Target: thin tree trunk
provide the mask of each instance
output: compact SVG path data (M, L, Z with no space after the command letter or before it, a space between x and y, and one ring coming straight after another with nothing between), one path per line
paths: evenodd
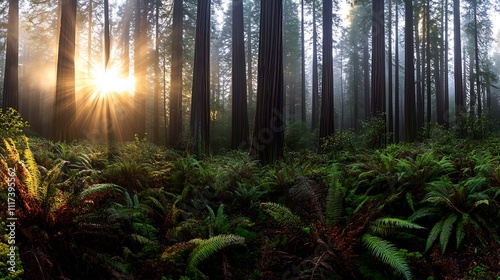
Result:
M399 85L399 8L398 1L396 1L396 9L395 7L396 12L395 29L396 30L395 35L395 111L394 116L395 114L394 125L395 127L394 132L395 142L398 143L400 139L400 103L399 98L400 100Z
M417 123L415 103L415 94L414 61L413 20L413 7L412 0L405 0L405 87L405 114L404 121L405 119L404 129L405 139L409 142L413 142L416 140L417 130Z
M453 0L454 27L454 61L455 101L455 105L456 123L459 127L459 130L461 130L464 124L461 118L464 112L465 106L463 90L462 72L461 41L461 37L460 32L461 28L460 19L460 0Z
M445 38L444 44L445 42L444 51L445 52L444 59L444 120L445 126L448 130L450 121L449 118L450 114L449 101L449 65L448 61L449 53L448 51L449 47L448 43L449 39L448 26L448 0L445 0L445 7L444 11L445 17L445 25L444 30L445 34L444 38Z
M364 91L364 102L365 120L367 120L372 116L371 113L370 86L370 82L369 59L369 38L367 34L366 35L363 40L363 69L364 75L363 79Z
M312 68L312 107L311 126L312 132L316 129L318 125L318 121L319 93L319 87L317 57L317 40L316 17L316 2L317 1L313 0L313 50L312 57L313 55Z
M159 13L160 9L161 1L157 0L155 4L155 50L154 77L155 75L154 82L154 90L153 113L153 142L159 145L160 131L160 112L159 108L160 98L160 83L159 78L160 80L159 55L160 42L159 29Z
M481 93L480 72L479 50L478 43L478 35L479 29L478 31L477 16L477 0L473 0L474 10L474 43L475 59L476 75L477 97L478 95L477 104L477 115L480 116L482 115L482 108Z
M304 124L306 121L306 89L305 68L305 49L304 22L304 0L301 0L301 120Z
M387 129L388 133L392 133L394 131L393 124L394 117L393 114L393 70L392 47L392 0L388 0L389 2L389 9L388 32L388 87L389 85L388 92L388 114L387 118L388 122L387 125Z

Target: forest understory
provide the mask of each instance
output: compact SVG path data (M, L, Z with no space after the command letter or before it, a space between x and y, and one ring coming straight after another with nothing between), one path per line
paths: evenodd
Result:
M456 132L438 127L429 128L418 143L387 144L368 124L362 134L341 130L322 142L320 153L313 150L315 136L302 124L291 124L287 127L285 158L273 164L263 165L244 152L225 150L203 158L155 145L145 139L116 145L113 157L108 157L108 146L83 141L67 143L26 136L19 131L22 124L2 132L0 174L2 183L0 216L1 250L3 259L9 258L11 236L8 217L15 217L15 272L10 271L8 262L1 261L0 279L411 279L500 279L499 233L500 201L500 139L497 134L485 135L479 139L457 137ZM15 213L10 212L12 205L7 203L13 182L15 186Z

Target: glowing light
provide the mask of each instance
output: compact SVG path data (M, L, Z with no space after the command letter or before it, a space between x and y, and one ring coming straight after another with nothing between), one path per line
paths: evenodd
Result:
M110 93L128 93L133 94L135 82L133 78L129 77L123 77L118 70L114 68L111 68L106 71L96 71L93 78L94 86L100 95L106 95Z

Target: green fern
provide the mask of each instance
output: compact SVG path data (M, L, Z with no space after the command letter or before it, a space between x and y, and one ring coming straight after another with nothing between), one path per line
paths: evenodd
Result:
M25 161L26 168L27 168L29 172L26 181L29 192L36 195L38 194L38 188L40 185L40 178L41 176L36 162L33 154L29 146L29 141L28 137L24 136L22 137L25 143L25 148L23 152Z
M326 224L331 225L337 222L342 215L343 207L342 203L343 201L344 195L341 184L337 179L333 179L331 185L328 190L328 193L326 199L326 214L325 212L326 220Z
M195 248L192 252L189 257L187 268L187 272L197 275L202 272L197 269L198 265L226 247L237 244L242 244L246 241L244 238L236 235L229 234L225 235L218 235L205 240L199 239L194 239L189 241L197 246Z
M405 277L405 279L412 279L412 274L409 266L405 258L398 250L395 245L388 241L376 236L371 235L367 233L362 236L362 242L376 258L392 267L395 271Z
M295 226L299 224L300 224L300 217L292 213L290 209L286 207L276 203L270 202L266 202L260 204L262 210L267 213L277 221L283 225L291 225Z
M435 224L431 230L427 239L426 246L424 252L427 252L431 247L439 235L441 231L443 226L444 220L441 220Z
M119 189L120 187L114 184L95 184L86 189L81 192L80 193L78 197L78 202L82 202L86 200L88 200L92 198L109 192L115 190Z
M388 217L383 218L378 218L371 224L370 229L373 233L376 233L385 236L397 228L408 229L424 229L426 228L410 221L401 219Z
M440 236L440 243L442 251L443 255L445 251L452 232L454 223L457 219L457 215L453 213L452 212L444 221L441 231Z

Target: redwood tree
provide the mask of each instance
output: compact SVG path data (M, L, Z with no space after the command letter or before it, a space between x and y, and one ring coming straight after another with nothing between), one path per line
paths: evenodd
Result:
M246 75L244 36L243 9L243 2L240 0L233 0L232 9L232 18L233 22L232 27L232 130L231 145L233 149L242 148L242 144L248 140L249 131L247 103Z
M183 38L182 34L183 30L183 0L175 0L173 8L172 37L171 63L170 80L170 99L169 108L170 114L168 136L168 145L172 147L179 148L180 142L180 138L182 131L182 54L183 50L182 46Z
M196 26L195 45L194 64L191 107L191 115L190 124L192 143L194 152L199 156L209 153L210 143L210 63L210 12L211 0L198 0Z
M282 23L283 5L282 0L261 0L260 25L259 43L257 100L251 150L252 154L257 155L263 163L271 163L282 158L284 142L283 103L284 86L283 79L283 66Z
M9 0L9 7L8 21L7 34L7 45L5 65L5 70L3 90L3 108L5 112L10 107L19 110L18 76L19 54L19 0Z
M405 92L404 103L405 108L404 113L404 130L405 140L411 142L415 141L417 133L417 122L415 98L414 56L413 25L413 7L412 0L405 0L405 86L404 84Z
M69 0L61 2L61 19L59 39L56 88L53 125L53 136L55 140L59 140L68 141L73 140L77 137L76 116L75 91L75 45L77 0Z
M384 0L374 0L372 3L372 70L371 74L372 80L372 99L371 106L372 116L377 116L386 113L385 86L385 47L384 8Z
M332 41L332 0L323 1L323 50L322 87L321 94L322 98L321 103L320 128L320 138L326 137L334 133L334 99L333 68Z

